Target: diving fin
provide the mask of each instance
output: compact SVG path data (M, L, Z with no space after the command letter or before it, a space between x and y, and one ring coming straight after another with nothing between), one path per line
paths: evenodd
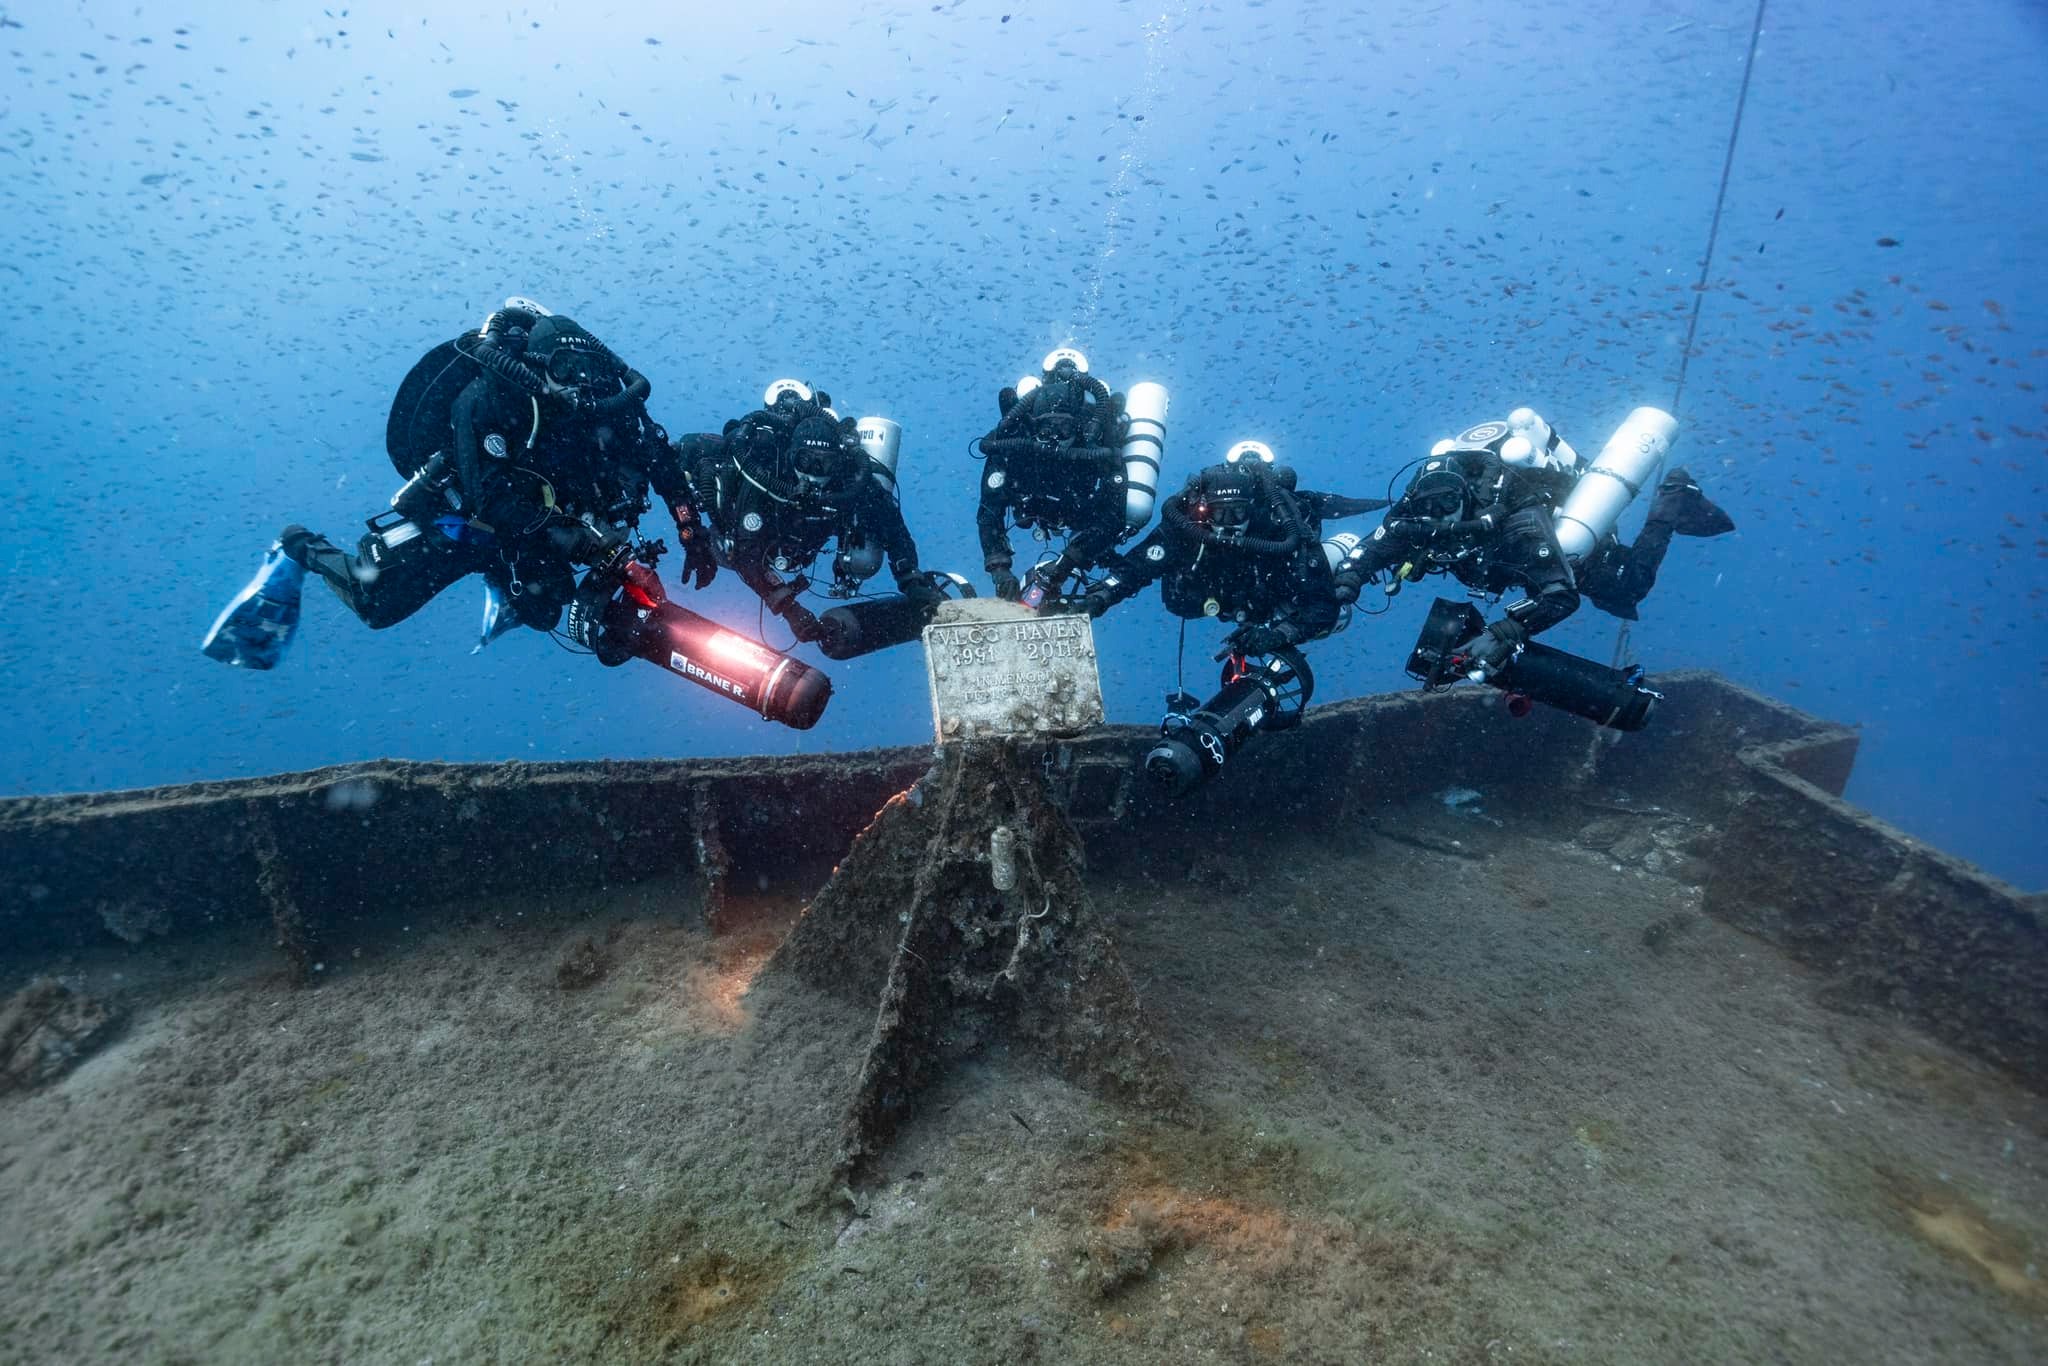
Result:
M1695 537L1713 537L1733 531L1736 525L1724 510L1709 500L1683 467L1669 472L1660 486L1652 516L1663 510L1670 518L1676 534Z
M227 604L203 640L201 648L207 656L233 666L259 670L273 669L294 636L300 617L304 567L284 553L281 545L273 545L253 579Z
M479 638L471 653L479 652L497 638L522 624L517 612L507 597L497 585L487 580L485 584L485 601Z

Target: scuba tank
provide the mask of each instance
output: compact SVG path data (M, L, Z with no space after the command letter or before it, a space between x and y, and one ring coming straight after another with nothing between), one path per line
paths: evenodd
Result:
M1322 541L1322 548L1333 574L1337 571L1353 556L1358 552L1363 543L1363 537L1356 532L1346 531L1333 534Z
M1135 531L1151 520L1156 500L1169 402L1168 391L1160 384L1146 380L1132 386L1124 402L1128 423L1126 437L1121 449L1125 488L1125 523L1128 530Z
M838 661L855 658L917 639L934 617L940 596L913 597L903 592L867 598L830 609L819 616L819 647L827 657ZM973 588L958 574L931 572L922 577L942 594L950 587L964 597L973 597Z
M896 475L900 459L901 425L884 417L861 418L857 425L857 438L870 463L870 472L875 481L892 500L899 496ZM865 540L846 542L843 538L833 563L835 586L845 586L844 597L879 570L884 559L881 544Z
M1500 453L1505 461L1512 465L1543 465L1548 463L1551 442L1554 434L1550 424L1532 409L1525 406L1516 409L1508 416L1509 444L1520 438L1524 445L1510 453L1510 445L1505 443Z
M1654 407L1639 407L1631 413L1580 478L1555 514L1557 539L1568 560L1581 562L1614 528L1623 510L1654 476L1677 434L1676 418Z
M1510 465L1526 465L1575 472L1579 466L1578 453L1559 436L1554 428L1531 408L1521 407L1510 413L1507 426L1511 435L1500 451L1503 458ZM1520 454L1512 444L1517 437L1528 443L1526 455Z
M857 425L857 440L871 462L871 473L882 489L894 498L898 492L897 473L899 465L902 430L900 424L886 418L870 416L860 419Z

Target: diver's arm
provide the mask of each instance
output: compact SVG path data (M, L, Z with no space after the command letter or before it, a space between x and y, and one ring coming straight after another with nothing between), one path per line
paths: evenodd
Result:
M1361 543L1340 568L1340 572L1352 574L1362 583L1389 569L1411 560L1422 544L1403 520L1390 518Z
M1305 546L1297 557L1292 575L1293 591L1289 599L1275 615L1274 628L1286 636L1285 644L1293 645L1324 636L1336 625L1341 615L1341 604L1335 592L1336 584L1319 545Z
M682 442L673 443L650 441L646 443L647 453L646 467L649 484L663 501L672 506L680 502L693 503L696 497L689 479L689 466ZM684 442L695 438L685 437Z
M1504 526L1513 510L1510 485L1512 481L1510 469L1497 457L1489 454L1475 466L1468 480L1477 497L1486 497L1489 501L1478 507L1472 516L1459 522L1453 533L1464 540L1478 540L1486 538Z
M1290 595L1263 623L1249 623L1234 629L1218 659L1234 654L1269 654L1279 649L1300 645L1327 635L1340 620L1342 609L1336 584L1319 546L1309 546L1297 555L1290 576Z
M484 496L484 457L481 428L493 390L491 380L480 374L461 390L451 408L457 483L467 509L475 516Z
M1013 564L1013 552L1008 539L1005 523L1009 500L1007 461L1003 456L990 456L985 463L976 515L976 523L986 570L992 574L1008 571Z
M682 443L656 442L648 472L649 482L668 508L676 528L680 546L684 553L683 576L701 590L715 578L718 563L712 545L713 533L689 474L689 466ZM698 440L687 436L684 441Z
M786 587L786 581L770 568L756 547L736 544L725 563L757 596L766 601L779 590Z
M716 534L725 532L724 514L734 492L731 487L733 467L725 438L712 434L689 434L673 440L672 448L676 458L671 472L679 476L698 520ZM657 490L667 497L669 492L657 484Z
M1328 492L1303 490L1295 492L1294 497L1304 513L1314 520L1342 519L1384 509L1392 505L1388 499L1355 498Z
M1109 608L1132 597L1170 572L1192 562L1200 547L1175 534L1170 525L1163 522L1126 555L1109 557L1104 567L1107 571L1085 599L1090 614L1098 616Z
M726 440L716 434L696 433L675 438L671 445L674 459L667 469L685 482L692 494L700 498L707 496L725 459ZM661 491L661 485L656 482L657 491Z
M869 480L866 485L863 519L887 554L890 569L900 587L907 587L914 582L920 582L917 547L907 527L897 500Z
M1558 624L1573 614L1581 603L1574 572L1557 539L1550 509L1536 506L1517 513L1505 529L1503 540L1510 542L1506 554L1495 557L1510 564L1530 595L1528 601L1505 608L1505 616L1519 622L1532 635Z
M1240 634L1249 637L1258 632L1256 653L1269 653L1273 650L1303 644L1326 635L1339 619L1339 606L1326 592L1311 599L1300 600L1283 607L1266 626L1245 628Z
M1076 529L1069 539L1059 558L1065 569L1085 571L1104 561L1122 534L1125 526L1121 507L1117 507L1113 516Z
M1530 596L1509 605L1503 612L1502 621L1511 621L1521 628L1526 638L1551 628L1574 614L1580 604L1581 596L1568 574L1565 578L1530 586Z

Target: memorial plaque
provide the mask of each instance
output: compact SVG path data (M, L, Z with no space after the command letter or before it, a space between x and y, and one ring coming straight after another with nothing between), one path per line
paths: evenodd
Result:
M941 742L1005 735L1075 736L1102 722L1104 714L1091 622L1085 615L1040 616L1013 603L977 599L945 604L923 635L937 737Z

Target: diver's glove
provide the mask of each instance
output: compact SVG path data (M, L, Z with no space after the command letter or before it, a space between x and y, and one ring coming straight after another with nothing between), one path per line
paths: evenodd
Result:
M790 628L796 640L805 643L817 640L822 634L822 627L817 617L800 603L792 601L779 610L778 614Z
M1241 627L1232 633L1225 648L1214 657L1219 661L1235 656L1265 655L1292 644L1291 638L1285 630L1277 626L1253 624Z
M583 416L593 415L599 411L597 399L588 389L580 385L564 384L548 376L545 380L545 398L574 415Z
M899 590L925 615L930 616L945 599L945 593L933 583L928 575L918 574L899 580Z
M763 601L768 610L786 622L799 642L816 641L822 633L818 618L798 601L801 580L794 583L782 583L763 596Z
M613 585L622 593L627 601L640 608L652 609L667 602L666 593L656 570L641 558L631 542L619 539L602 548L594 560L591 572L586 578L586 584L596 586ZM659 554L658 544L653 553Z
M705 538L701 533L694 537L686 538L682 541L685 557L683 574L686 580L693 580L695 589L701 590L708 586L715 577L718 568L716 558Z
M1008 565L998 566L990 566L989 571L992 576L995 595L998 599L1005 601L1015 601L1020 597L1022 590L1021 582Z
M718 565L710 543L710 536L694 506L685 502L671 504L671 513L678 530L678 538L685 555L683 578L687 581L694 580L694 587L700 591L712 582L717 572Z
M1467 672L1489 679L1510 662L1529 638L1529 632L1519 623L1507 617L1490 624L1480 635L1459 649Z

